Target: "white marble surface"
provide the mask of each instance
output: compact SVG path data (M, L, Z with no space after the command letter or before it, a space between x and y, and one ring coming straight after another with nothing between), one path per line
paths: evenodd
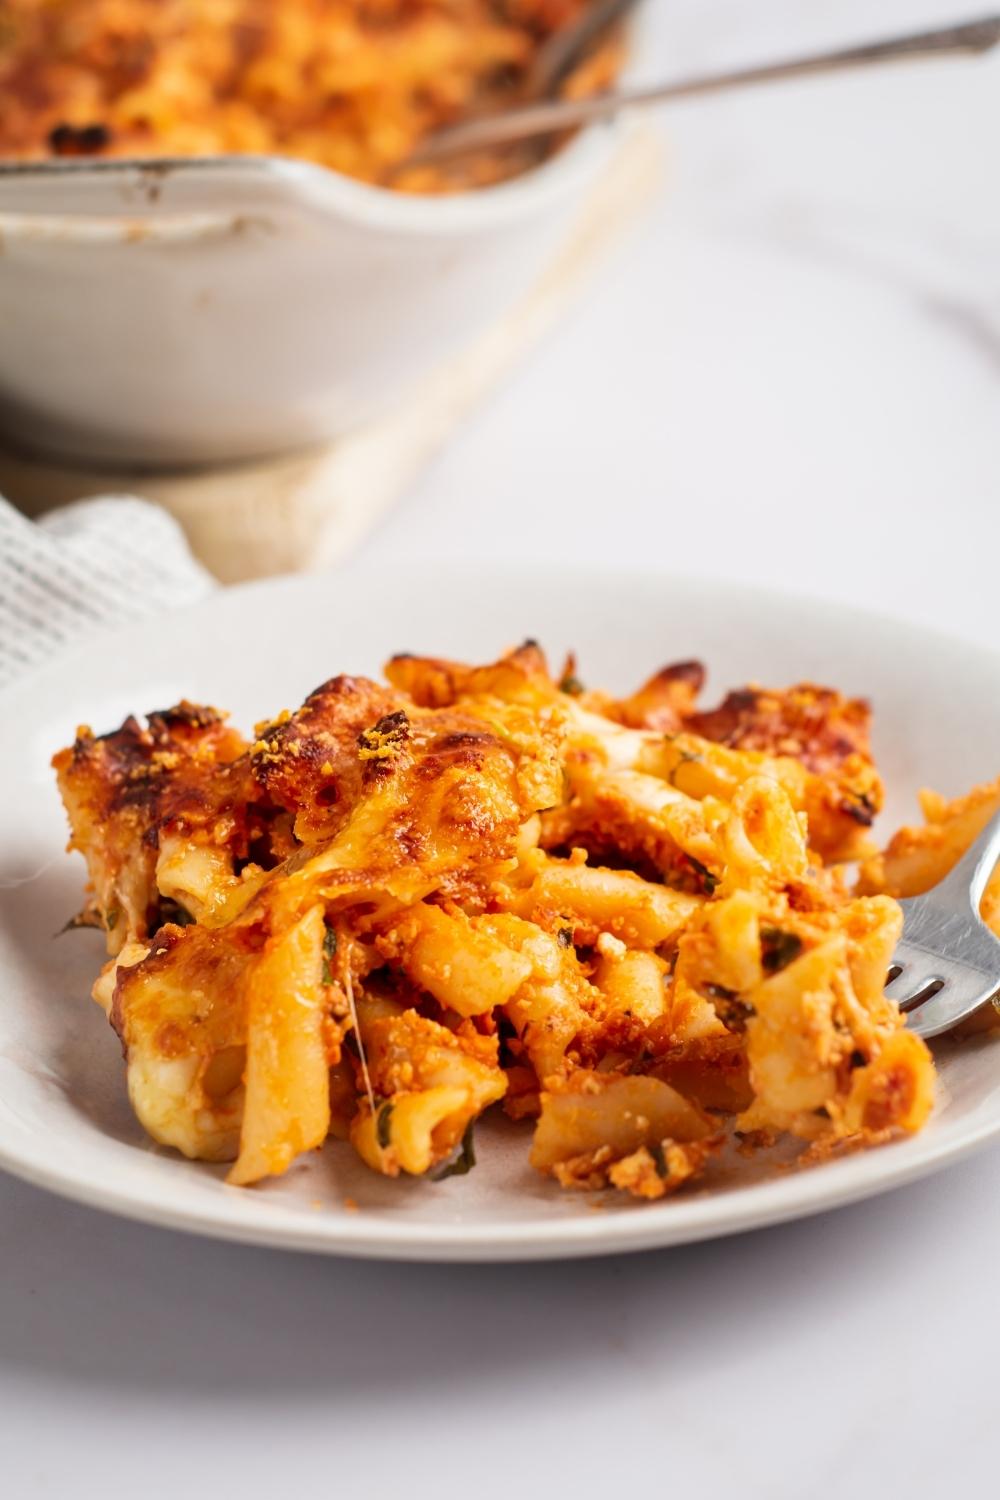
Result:
M992 579L1000 489L1000 55L988 60L926 63L689 106L664 116L674 181L568 328L562 328L457 441L371 543L380 556L416 559L445 549L456 558L523 553L634 565L636 557L675 569L761 579L892 609L978 633L996 629ZM649 0L655 23L649 72L768 56L976 13L973 0L810 0Z
M751 1500L993 1493L1000 1152L992 1150L944 1175L857 1208L730 1242L628 1259L534 1269L414 1268L326 1262L202 1243L104 1218L4 1179L0 1187L0 1488L10 1498L95 1494L105 1497L391 1495L489 1500L561 1490L580 1498L660 1492ZM912 69L683 110L666 122L674 167L673 185L580 310L451 448L367 547L375 559L541 555L752 578L885 608L1000 642L994 599L1000 524L1000 61ZM859 1L648 0L655 10L653 70L749 57L966 13L966 4Z

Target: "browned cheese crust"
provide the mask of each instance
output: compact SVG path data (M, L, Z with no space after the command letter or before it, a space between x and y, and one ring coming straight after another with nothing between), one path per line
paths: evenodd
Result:
M124 1046L130 1099L150 1134L191 1157L234 1161L229 1178L243 1185L280 1172L331 1135L348 1140L371 1168L388 1176L468 1169L473 1122L500 1101L512 1119L532 1122L534 1166L566 1187L612 1187L641 1199L660 1197L707 1173L728 1131L751 1143L790 1133L817 1155L919 1128L932 1105L933 1064L882 990L900 919L882 864L868 867L864 894L852 895L836 863L865 849L866 823L883 795L869 747L868 706L817 686L740 690L711 711L697 707L705 673L690 660L664 669L623 698L585 686L572 658L555 677L531 640L485 666L399 654L386 667L387 683L338 675L243 739L216 710L185 703L98 737L85 728L54 760L75 847L87 860L91 891L80 922L105 928L110 959L93 990Z

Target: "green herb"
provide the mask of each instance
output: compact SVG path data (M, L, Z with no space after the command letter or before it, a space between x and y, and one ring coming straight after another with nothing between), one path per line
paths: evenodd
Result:
M756 1014L754 1006L741 998L734 992L712 984L708 984L703 987L705 992L715 1003L717 1014L727 1027L738 1032L745 1027L745 1022Z
M652 1143L648 1148L653 1160L658 1176L662 1179L666 1179L669 1171L662 1143L658 1141Z
M706 893L710 895L714 892L719 883L719 878L710 871L699 861L692 856L687 855L687 860L701 880Z
M331 985L334 981L332 962L336 954L338 941L336 929L327 924L323 942L322 982L326 985Z
M574 929L568 926L559 929L557 933L557 939L560 945L565 948L569 948L573 946Z
M451 1176L467 1174L476 1164L473 1140L474 1121L470 1121L463 1136L457 1155L438 1172L433 1177L433 1181L442 1181Z
M105 919L106 929L109 932L113 931L119 919L120 913L118 907L112 907L107 911Z
M797 935L775 927L762 927L760 931L762 966L767 974L777 973L799 956L803 946L802 941Z
M385 1102L379 1109L376 1116L376 1138L378 1146L384 1150L389 1146L391 1139L391 1119L394 1107L391 1100Z
M580 696L586 691L585 687L581 680L573 673L567 673L560 681L558 685L560 691L571 696Z
M69 919L54 935L56 937L60 936L71 930L90 928L102 929L102 924L96 913L90 912L84 912Z
M160 922L174 922L174 927L189 927L195 919L190 913L186 906L181 906L180 901L160 901Z

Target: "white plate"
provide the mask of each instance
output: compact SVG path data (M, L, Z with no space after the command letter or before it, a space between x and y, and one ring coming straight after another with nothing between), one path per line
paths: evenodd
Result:
M577 648L584 678L624 689L667 660L699 655L710 665L712 693L756 678L778 685L806 677L870 696L876 704L876 749L891 792L885 827L915 814L914 791L924 783L953 794L1000 770L1000 656L880 617L743 588L663 577L472 571L430 576L415 566L408 575L370 572L268 583L231 591L181 615L121 632L34 676L5 699L0 734L5 809L0 865L0 1162L12 1172L73 1198L143 1220L225 1238L322 1252L404 1259L507 1260L618 1252L718 1236L816 1212L913 1180L1000 1135L1000 1053L989 1040L939 1048L941 1093L933 1121L917 1138L800 1172L781 1172L764 1160L746 1163L714 1184L650 1206L563 1192L528 1168L526 1131L500 1121L478 1131L480 1163L471 1175L437 1184L379 1179L336 1142L271 1184L251 1190L226 1187L221 1169L187 1162L150 1144L130 1114L117 1041L86 995L103 956L100 937L86 931L52 936L80 904L83 862L60 854L66 831L47 760L82 721L110 729L129 711L161 707L184 695L230 708L242 726L300 700L309 689L340 670L375 674L389 653L408 650L486 660L526 634L541 639L556 662L568 645Z

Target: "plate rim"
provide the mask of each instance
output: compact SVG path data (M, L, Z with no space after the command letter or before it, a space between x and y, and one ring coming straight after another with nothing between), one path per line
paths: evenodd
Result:
M622 1205L606 1217L600 1212L547 1222L421 1225L380 1220L377 1229L362 1229L363 1216L348 1215L326 1229L319 1214L315 1233L306 1224L284 1224L263 1198L256 1201L256 1213L244 1219L227 1217L220 1206L189 1211L82 1179L68 1171L9 1152L0 1138L0 1167L18 1179L69 1201L136 1222L214 1240L311 1254L401 1262L492 1264L587 1258L657 1250L730 1237L812 1217L910 1185L980 1151L1000 1135L1000 1116L957 1139L942 1141L888 1170L877 1170L880 1163L912 1143L908 1140L889 1142L844 1161L816 1165L802 1172L697 1198L677 1199L670 1197L657 1204ZM707 1222L699 1215L677 1213L677 1206L693 1208L703 1203L725 1204L730 1209ZM858 1163L876 1163L836 1184L827 1174ZM797 1192L782 1192L792 1183L803 1188ZM222 1184L226 1193L245 1191Z
M848 616L859 623L963 651L1000 670L1000 645L993 646L959 630L920 623L886 610L837 600L833 595L752 583L709 573L626 567L573 564L548 566L533 557L524 562L479 562L458 557L450 562L420 563L420 582L429 588L453 582L456 571L474 573L484 587L498 586L504 581L543 581L557 575L563 584L575 584L582 589L614 578L645 586L697 588L725 592L729 598L770 605L793 606L831 617ZM330 582L348 571L352 579L370 578L383 584L395 574L411 583L415 574L398 559L386 565L366 556L335 567L302 573L280 573L263 578L216 586L206 596L132 620L97 627L74 646L60 646L55 656L31 667L23 677L0 687L0 704L6 708L47 676L57 677L77 661L83 661L100 645L124 631L131 633L160 628L228 606L231 600L252 595L289 592ZM0 723L0 745L4 736Z

